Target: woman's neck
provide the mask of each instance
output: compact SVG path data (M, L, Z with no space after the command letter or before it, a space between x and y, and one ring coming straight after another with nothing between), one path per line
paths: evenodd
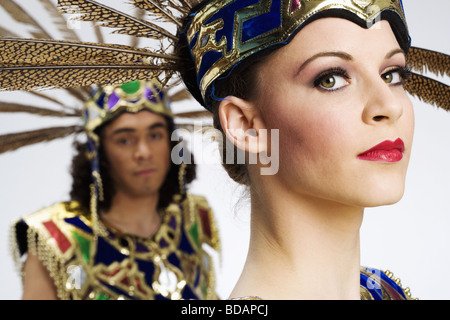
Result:
M159 195L142 197L130 197L122 192L117 192L114 197L110 209L106 212L102 212L101 216L104 221L108 224L123 232L147 238L150 238L159 228L161 222L161 218L158 212L157 207Z
M230 297L255 295L265 299L359 299L359 270L360 266L359 231L363 216L363 209L341 205L325 200L294 194L290 191L276 188L279 192L274 192L273 186L269 192L252 192L251 229L249 252L242 275Z

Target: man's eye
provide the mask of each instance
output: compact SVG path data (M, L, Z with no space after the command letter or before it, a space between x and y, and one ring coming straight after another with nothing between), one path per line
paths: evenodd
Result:
M155 132L155 133L150 134L150 138L153 140L163 139L161 138L163 138L163 134L159 132Z
M127 145L131 144L131 139L129 138L121 138L116 140L117 144L122 145Z

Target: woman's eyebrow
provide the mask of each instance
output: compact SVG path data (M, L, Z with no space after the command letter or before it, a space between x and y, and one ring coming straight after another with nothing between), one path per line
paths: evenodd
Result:
M395 55L400 53L404 55L405 56L406 56L404 51L400 48L397 48L387 53L385 57L385 60L389 59Z
M318 58L325 57L338 57L345 60L349 61L354 60L352 56L345 52L337 51L332 51L328 52L321 52L314 55L306 60L299 68L297 72L298 75L307 65L313 61Z

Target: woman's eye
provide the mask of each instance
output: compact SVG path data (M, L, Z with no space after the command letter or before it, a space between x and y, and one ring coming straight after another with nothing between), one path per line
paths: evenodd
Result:
M329 72L318 76L314 82L314 86L323 90L330 91L335 91L345 87L350 84L348 80L349 78L345 71L341 70L337 70Z
M388 84L392 84L394 85L402 83L403 77L400 71L401 70L396 69L385 73L382 75L382 79Z

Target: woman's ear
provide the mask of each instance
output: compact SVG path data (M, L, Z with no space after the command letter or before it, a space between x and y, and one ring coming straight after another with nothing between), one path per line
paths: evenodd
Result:
M229 96L222 100L219 106L219 115L222 128L227 138L237 147L242 150L252 153L259 153L267 150L267 134L261 136L261 130L267 130L258 108L251 102L233 96Z

